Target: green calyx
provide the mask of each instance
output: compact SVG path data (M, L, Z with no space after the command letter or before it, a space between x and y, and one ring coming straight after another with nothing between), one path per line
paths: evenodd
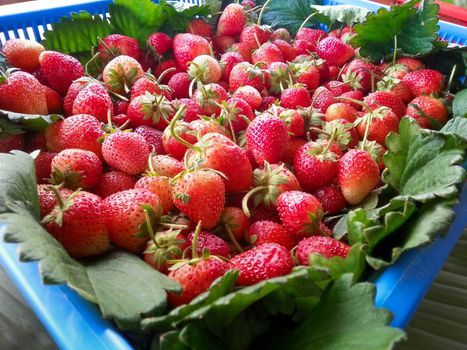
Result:
M174 108L170 102L162 95L158 95L156 94L152 95L147 92L141 99L141 111L144 115L144 120L148 120L150 119L156 124L162 119L168 123L170 116L174 113Z
M348 144L352 141L352 137L349 131L354 125L350 123L346 124L340 123L337 119L329 122L323 123L322 129L324 133L320 133L318 136L319 139L323 139L325 140L329 138L329 136L335 133L335 142L341 149L345 150Z
M59 185L68 188L77 190L81 185L81 182L83 178L83 173L79 171L73 171L69 166L63 171L55 167L52 172L52 176L49 182L54 185Z
M67 210L68 210L73 206L74 202L74 198L82 192L78 189L65 199L62 196L60 192L61 185L58 186L49 186L48 189L53 192L57 200L57 203L55 207L49 214L45 216L41 222L41 224L47 224L53 222L62 227L63 221L63 217Z

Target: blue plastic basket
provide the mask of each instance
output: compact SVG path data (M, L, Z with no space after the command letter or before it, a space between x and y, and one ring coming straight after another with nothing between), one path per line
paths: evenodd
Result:
M41 281L38 269L38 263L20 263L16 244L6 244L3 240L4 232L0 226L0 263L6 271L60 348L66 350L85 349L117 349L128 350L133 348L125 338L110 323L103 319L95 306L81 298L76 292L66 286L45 286ZM464 186L460 203L455 207L456 217L446 237L438 239L429 246L404 253L396 263L383 271L380 275L374 278L377 288L376 305L387 308L394 313L393 326L404 328L408 323L420 302L467 224L467 186ZM40 40L43 30L62 16L81 10L85 10L93 14L106 15L110 0L73 0L69 1L53 0L47 2L47 9L42 8L43 4L34 1L23 5L20 11L18 6L8 6L0 7L0 43L12 37ZM445 22L440 22L440 37L452 43L467 44L467 28ZM364 7L375 12L382 5L363 0L349 0L345 1L324 0L324 5L334 5L349 4ZM198 0L185 0L184 2L197 4Z

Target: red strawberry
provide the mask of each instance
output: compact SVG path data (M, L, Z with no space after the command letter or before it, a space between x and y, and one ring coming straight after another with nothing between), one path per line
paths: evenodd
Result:
M131 175L141 174L146 170L148 157L150 152L149 148L144 138L139 134L132 132L117 132L108 136L104 141L102 145L102 153L105 160L111 167Z
M304 127L305 129L305 123L304 119L300 113L297 110L293 109L287 109L285 110L280 112L279 114L279 118L283 119L286 123L287 125L289 134L290 134L294 136L302 136L305 132Z
M448 113L446 107L442 101L433 97L429 96L418 96L409 103L405 114L416 120L419 125L424 128L429 128L429 129L437 127L436 123L445 124L448 119Z
M172 103L176 110L180 109L182 106L186 106L184 115L183 120L187 122L191 122L200 119L200 116L202 116L205 114L201 107L198 104L194 99L183 98L178 100L173 100Z
M240 43L235 43L231 45L229 49L227 51L235 52L240 54L244 59L246 61L251 61L252 50L258 47L256 44L252 44L245 42L238 42Z
M178 160L182 160L183 159L188 148L186 144L187 143L191 145L195 144L198 140L190 124L183 121L178 121L174 127L174 131L178 137L176 139L172 134L172 128L169 127L165 129L162 140L164 149L166 153ZM178 138L183 139L183 143L179 141Z
M149 125L154 127L159 130L164 130L168 124L168 122L174 112L174 106L162 95L152 95L148 93L144 95L138 96L131 101L128 107L127 114L129 121L132 126Z
M0 136L0 153L7 153L13 150L21 150L24 148L25 140L24 135L20 134L9 134L5 136Z
M368 62L364 61L360 59L354 59L343 69L343 73L341 77L342 81L346 83L354 89L360 90L365 93L366 93L372 90L372 81L377 82L379 74L381 73L378 67Z
M241 5L237 4L229 4L223 11L218 23L217 31L218 35L228 35L232 36L239 35L242 31L247 21L247 17L245 11Z
M347 84L340 81L334 80L330 80L332 81L327 82L324 86L336 96L339 96L347 92L351 91L351 87Z
M203 85L199 84L197 89L194 93L192 97L202 109L204 113L208 115L217 114L220 112L221 108L219 104L228 99L228 95L225 89L221 85L214 83Z
M409 88L415 97L422 95L436 94L440 92L443 86L444 77L443 74L438 71L430 69L423 69L411 72L405 75L402 80Z
M308 43L309 47L309 51L315 51L317 46L319 42L326 38L328 36L327 33L321 30L306 28L301 28L297 33L295 37L295 40L303 40L303 41Z
M172 95L170 89L165 85L160 84L153 75L147 74L136 80L131 89L131 100L132 100L139 96L144 95L148 93L153 95L154 94L162 95L171 101Z
M224 257L228 257L230 253L230 248L226 241L219 237L211 233L202 231L199 233L197 247L197 253L200 257L202 255L204 250L206 250L212 255ZM188 240L192 245L194 236L194 232L191 232L187 237Z
M281 51L277 46L272 43L267 42L262 44L259 48L252 53L252 62L255 64L259 62L263 62L268 65L274 62L284 62L284 58Z
M189 33L203 37L209 38L213 35L213 30L210 24L206 22L202 19L193 19L188 23L186 28L186 32Z
M139 62L132 57L125 55L120 55L110 61L105 67L102 74L102 79L106 86L109 90L120 94L128 92L136 81L145 74Z
M257 117L249 125L246 132L247 144L248 149L252 152L257 163L261 165L266 161L270 163L278 163L282 157L285 149L288 138L288 131L286 123L281 119L277 117L265 114Z
M63 108L62 105L62 97L54 90L49 87L44 85L45 86L43 86L46 98L47 110L48 114L62 113Z
M58 136L61 131L61 128L64 121L63 120L59 120L54 123L50 125L46 128L44 132L44 136L46 143L46 149L49 151L54 152L58 152L64 149L62 145L61 138L59 137Z
M65 201L57 191L58 204L43 220L47 231L58 240L71 256L76 257L84 257L93 256L105 253L109 248L109 238L103 211L103 206L101 198L94 194L86 192L79 192L69 196Z
M425 68L425 66L422 61L421 61L418 59L407 57L402 57L398 59L397 58L396 64L402 64L404 65L411 71L421 70Z
M357 130L361 138L363 138L367 127L367 123L370 123L369 128L367 139L378 143L385 146L385 142L387 135L391 132L397 132L399 125L399 118L392 110L387 107L380 107L370 113L367 113L362 117L357 120Z
M379 182L379 169L377 164L369 153L360 149L351 149L339 159L338 179L338 183L345 198L350 204L355 205L362 201L376 186Z
M168 51L172 48L173 42L172 38L166 34L162 32L157 32L150 35L147 40L147 44L151 51L157 55L155 56L158 56L162 55Z
M19 71L7 70L6 72L0 73L0 109L2 109L14 112L32 114L47 114L47 104L46 95L43 87L35 77L28 73Z
M145 211L149 207L156 215L162 211L159 197L155 194L149 191L141 189L131 189L124 191L118 192L111 195L104 199L103 204L110 241L117 246L136 254L141 253L147 241L147 237L141 237L137 234L143 232L143 225L147 224L146 220Z
M39 67L39 55L46 49L39 43L31 40L19 39L10 39L5 42L3 46L2 51L5 56L7 60L12 66L20 69L27 72L32 72Z
M172 94L173 98L188 98L189 96L190 79L188 73L184 72L179 72L181 73L177 73L170 78L168 82L168 87L172 90Z
M40 213L40 217L43 218L47 215L54 209L57 204L57 197L52 189L50 184L38 184L37 187L38 196ZM60 193L62 199L65 200L72 194L71 190L65 188L57 189Z
M292 86L282 91L280 102L281 106L285 108L297 109L299 107L309 107L311 104L311 100L310 95L307 89L301 86L295 86L297 87Z
M222 79L225 81L229 81L230 75L232 70L235 65L239 63L244 61L244 60L243 56L236 52L227 52L221 55L220 64L222 71Z
M186 33L177 34L174 38L173 47L174 55L181 69L185 69L188 67L188 63L198 56L203 55L210 55L210 50L211 50L209 42L204 38L200 36L192 34Z
M314 196L319 200L322 206L325 213L330 214L336 214L342 211L346 207L347 203L339 188L335 185L331 184L321 188L314 192Z
M259 111L265 111L269 109L278 99L276 97L272 96L266 96L262 98L262 102L260 106L256 109Z
M409 103L412 99L412 94L407 84L400 80L389 76L387 76L377 83L377 87L379 91L391 92L399 98L403 103Z
M72 111L73 115L80 114L88 114L96 117L99 121L104 122L108 121L108 116L113 114L113 105L110 97L106 90L102 85L94 83L89 84L80 91L73 102L73 107Z
M230 91L236 91L239 87L243 86L248 85L253 87L260 92L265 88L266 79L264 71L260 69L256 66L254 66L247 62L243 62L234 66L231 72L229 80L229 87Z
M350 122L354 122L357 116L358 112L350 105L346 103L338 102L339 103L334 103L329 106L326 110L325 116L325 120L329 122L330 121L340 119L344 119Z
M253 111L249 104L245 101L239 98L233 98L229 99L221 105L223 106L220 116L219 121L221 121L223 126L230 130L234 133L237 133L247 128L249 122L253 120L255 116Z
M320 85L320 81L321 77L319 71L312 62L305 62L301 63L297 63L290 66L295 76L295 81L300 84L304 84L309 90L315 90Z
M240 35L240 42L247 43L253 47L257 48L267 41L271 38L272 33L268 27L256 25L252 24L254 25L249 25L244 27Z
M248 228L249 224L248 218L244 213L242 209L235 207L226 207L223 212L221 218L221 222L224 226L227 232L229 230L236 240L242 240Z
M275 243L265 243L245 252L239 254L230 260L230 267L239 271L239 276L236 283L241 286L245 286L252 285L264 280L289 274L294 266L290 252L284 247Z
M134 188L136 181L134 177L120 171L112 170L102 175L98 184L94 187L94 192L102 198L104 199L114 193L127 190Z
M155 68L153 72L154 76L159 79L160 79L160 83L165 84L167 84L170 78L177 73L182 71L178 65L178 61L173 58L170 58L160 62Z
M301 237L302 236L311 235L320 233L320 224L323 213L323 210L321 204L317 198L310 194L299 191L289 191L281 194L278 199L277 208L283 225L294 234Z
M215 120L211 119L207 120L208 119L198 119L190 122L190 126L195 133L196 133L197 137L201 137L211 133L219 134L228 138L232 139L231 134L221 125Z
M353 90L355 91L350 91L342 94L339 97L361 101L363 101L364 97L364 94L359 90ZM362 105L348 100L344 101L342 101L342 103L347 104L352 107L356 110L359 111L362 109Z
M99 181L102 173L102 164L98 157L92 152L84 150L71 148L63 150L52 159L51 166L54 181L58 184L64 182L66 187L72 189L76 189L80 188L87 189L93 188Z
M295 237L283 226L275 222L269 221L257 221L249 227L248 234L249 239L250 243L254 246L258 246L262 244L269 243L276 243L284 247L289 250L295 246Z
M134 129L134 132L141 135L145 140L151 151L157 154L164 154L165 152L162 140L163 136L163 132L149 126L143 125Z
M301 138L295 137L290 137L286 145L284 153L281 160L282 161L290 165L293 165L293 162L296 154L299 148L303 146L307 141Z
M235 43L235 39L231 36L225 35L214 35L212 38L212 42L213 48L216 53L221 54L226 53L227 50Z
M84 74L84 69L80 62L74 57L61 53L53 51L44 51L39 55L40 69L41 74L47 83L47 85L63 96L66 94L69 87L73 81L83 76Z
M329 65L334 66L342 66L351 59L354 55L354 51L352 47L346 44L339 39L334 37L326 37L317 44L316 51L319 57L326 60Z
M35 168L36 178L38 183L48 183L48 180L51 176L51 164L53 159L57 153L51 152L41 151L34 160L35 164ZM0 141L1 143L1 138ZM17 149L19 148L14 148Z
M284 40L280 39L275 39L272 43L280 50L285 61L288 62L292 61L296 58L297 54L297 53L294 47L288 42Z
M139 45L137 40L133 38L119 34L112 34L103 38L100 42L98 46L99 57L101 58L102 62L106 63L115 57L122 55L126 55L132 57L138 61L140 57L140 52Z
M293 43L293 48L295 49L297 56L296 58L300 56L301 55L308 55L311 53L310 52L314 51L312 48L312 43L311 45L308 41L302 40L295 40Z
M334 95L334 94L323 86L319 86L314 92L311 99L312 103L312 106L316 109L318 109L321 113L325 113L328 107L335 102Z
M165 214L172 210L174 206L172 198L173 193L172 191L172 187L170 183L170 178L162 176L157 175L154 173L150 172L145 176L141 177L136 183L134 187L136 189L142 189L147 190L155 194L159 197L163 209L162 213Z
M171 178L174 177L185 169L183 163L170 156L166 155L153 155L151 159L151 163L155 172L156 173L162 176L166 176Z
M299 265L309 266L309 258L311 254L319 254L323 256L328 259L333 257L338 256L345 259L351 247L335 239L330 237L318 236L312 236L304 239L299 242L297 246L297 250L296 254Z
M248 103L253 110L257 109L261 104L262 103L262 99L261 95L258 91L258 90L251 86L246 85L248 86L243 86L238 88L233 94L233 97L242 99Z
M73 103L80 91L90 83L91 82L87 80L83 79L79 79L73 82L70 86L63 100L63 108L65 116L71 116L73 113Z
M206 229L211 229L216 225L220 218L224 208L225 194L225 185L220 175L208 170L197 170L183 174L174 185L174 205L194 222L201 221L202 227Z
M370 94L364 98L364 102L373 110L383 106L389 107L399 118L403 117L405 114L405 110L406 108L404 104L396 95L391 92L379 91Z

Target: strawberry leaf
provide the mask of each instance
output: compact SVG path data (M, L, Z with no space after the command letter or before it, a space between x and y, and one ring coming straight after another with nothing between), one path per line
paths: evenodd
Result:
M446 47L442 46L438 47L440 42L438 41L434 43L436 44L437 48L426 57L423 58L427 68L435 69L441 72L448 77L451 75L454 66L456 66L454 77L450 87L450 92L455 92L466 88L467 86L465 81L458 78L467 75L467 46L459 47L461 46L452 46ZM455 114L453 115L457 116L459 115Z
M168 3L165 1L161 1L160 5L163 9L167 17L167 23L166 21L165 31L172 34L182 32L184 32L189 21L197 16L206 16L210 14L210 7L207 5L199 6L195 6L188 4L178 2L173 5Z
M48 127L51 124L57 121L62 118L61 116L56 114L48 115L25 114L12 112L0 109L0 118L6 118L12 122L17 124L21 129L28 130L37 131L41 131Z
M98 44L98 37L102 38L110 34L111 30L109 22L106 18L102 18L98 15L92 15L85 11L81 11L78 13L71 13L69 17L62 17L59 21L52 24L52 29L44 31L44 39L42 44L49 50L59 51L68 54L73 54L77 53L90 52L92 48Z
M467 89L465 89L459 92L458 92L454 98L452 105L452 111L454 116L457 117L463 117L463 118L467 117ZM457 123L461 123L461 122L465 124L465 119L460 119L456 118L453 120L457 120ZM453 129L458 129L454 127ZM465 131L465 126L464 129Z
M12 135L18 135L24 133L24 131L18 124L14 123L9 120L5 118L1 118L0 121L0 140L4 138L6 138Z
M355 24L364 22L369 11L368 9L361 7L349 5L329 5L325 6L321 5L311 5L311 8L319 14L315 15L320 22L331 26L338 23L343 24L350 26Z

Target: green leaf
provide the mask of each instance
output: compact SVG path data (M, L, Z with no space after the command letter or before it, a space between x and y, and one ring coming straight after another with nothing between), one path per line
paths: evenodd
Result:
M452 112L455 117L467 117L467 89L465 89L459 92L458 92L454 98L452 105Z
M44 39L42 43L48 50L53 50L62 52L68 54L87 52L91 51L92 47L97 46L99 37L102 38L110 34L111 30L111 26L106 18L102 18L98 15L92 15L85 11L81 11L78 13L70 13L70 17L62 17L59 21L52 24L52 29L44 31Z
M321 0L300 0L294 1L272 0L267 4L267 8L264 10L262 18L262 24L267 24L275 28L282 27L286 28L292 35L295 35L301 25L308 16L315 11L311 9L311 5L321 5ZM306 23L305 27L317 26L318 22L317 18L312 18ZM256 4L264 4L264 1L261 1Z
M370 11L368 9L361 7L349 5L330 5L326 6L318 5L311 5L312 9L319 13L319 15L317 15L317 19L326 24L331 25L337 22L345 24L351 26L357 23L361 23L365 21L367 15Z
M41 131L48 127L49 125L62 118L61 116L56 114L48 115L25 114L12 112L0 109L0 118L8 118L10 121L21 125L22 129L36 131Z
M213 349L211 350L222 350L225 348L221 341L206 329L191 323L184 327L181 331L179 337L183 343L185 343L190 349L197 350Z
M329 285L325 291L319 303L304 321L293 331L277 339L275 343L271 344L273 349L312 349L329 350L340 349L353 350L370 349L375 350L392 349L395 343L405 338L404 330L389 327L388 324L392 318L390 312L384 309L374 308L375 286L369 283L352 284L352 276L345 275Z
M454 92L461 90L466 87L466 81L462 84L458 78L467 74L467 46L460 47L458 46L450 46L448 47L440 47L434 50L426 57L423 58L427 68L435 69L441 72L448 77L450 76L454 66L456 66L454 77L449 91ZM457 116L459 115L455 114L453 115Z
M0 117L0 140L8 137L14 135L18 135L24 133L24 130L17 124L10 121L9 119Z

